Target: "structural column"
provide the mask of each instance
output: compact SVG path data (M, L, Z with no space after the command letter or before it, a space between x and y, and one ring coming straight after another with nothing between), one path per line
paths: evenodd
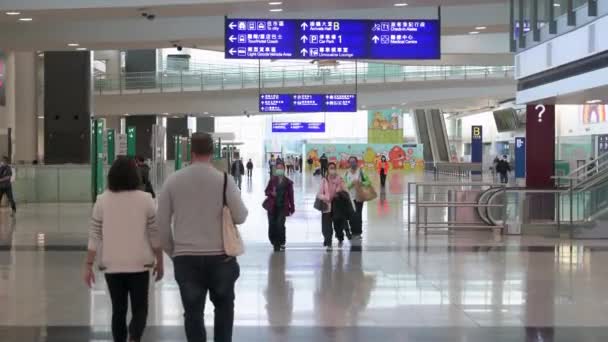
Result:
M46 52L44 60L44 84L45 148L45 164L60 164L69 163L84 164L90 162L90 137L92 106L91 54L87 51L59 51L55 52Z
M555 170L555 105L531 104L527 106L526 115L526 186L531 189L553 189L555 182L553 178ZM539 193L535 194L531 194L527 197L528 203L528 209L531 220L554 220L556 212L555 194L549 193Z
M548 189L553 188L555 183L552 177L554 176L555 152L555 105L532 104L527 106L526 131L526 184L528 188L539 189Z
M37 130L37 120L36 63L37 57L34 52L12 52L8 55L7 62L7 102L8 114L5 119L5 127L12 128L12 161L30 163L34 160L38 159L37 152L38 143Z

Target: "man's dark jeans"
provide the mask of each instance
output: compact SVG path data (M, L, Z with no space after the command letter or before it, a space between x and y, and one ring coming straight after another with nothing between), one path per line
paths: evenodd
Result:
M214 342L231 342L234 316L235 283L240 274L240 268L235 257L223 256L176 256L174 260L175 277L179 286L184 309L186 338L188 342L207 342L207 337L204 322L204 310L207 292L209 292L210 298L215 307L214 332Z

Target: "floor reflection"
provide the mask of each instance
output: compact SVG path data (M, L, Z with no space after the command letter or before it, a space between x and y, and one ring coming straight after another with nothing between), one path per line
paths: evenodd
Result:
M266 299L266 308L268 320L268 324L271 328L277 341L282 341L284 337L289 334L289 325L292 323L294 299L294 288L292 282L287 278L286 271L286 253L274 253L269 256L268 265L268 273L267 286L264 294Z

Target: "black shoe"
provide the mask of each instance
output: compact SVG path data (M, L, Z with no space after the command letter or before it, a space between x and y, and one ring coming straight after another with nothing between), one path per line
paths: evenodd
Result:
M348 240L351 240L352 238L352 232L351 234L350 230L347 230L345 233Z
M284 244L280 246L280 250L283 251L287 250L286 249L286 247Z
M281 250L280 246L278 245L274 245L273 248L274 248L274 252L280 252Z

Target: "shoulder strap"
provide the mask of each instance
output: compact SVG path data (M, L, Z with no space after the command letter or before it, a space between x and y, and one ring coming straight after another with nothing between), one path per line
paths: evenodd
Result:
M223 192L223 206L226 206L227 204L226 197L227 179L227 173L224 172Z

